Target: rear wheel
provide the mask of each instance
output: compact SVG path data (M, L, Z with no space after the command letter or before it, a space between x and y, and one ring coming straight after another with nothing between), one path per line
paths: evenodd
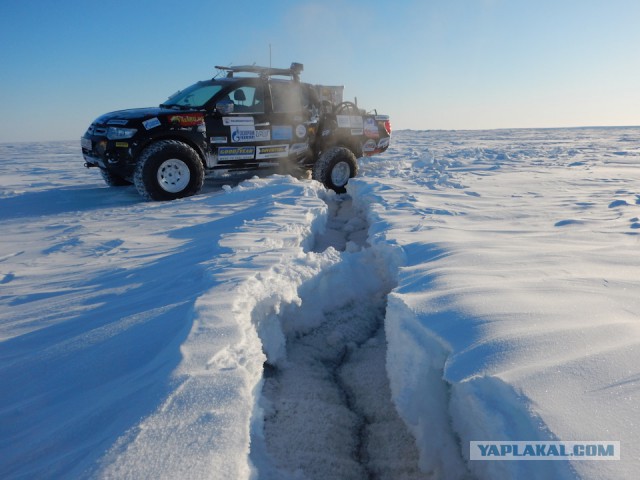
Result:
M313 171L313 179L317 180L328 188L340 193L346 192L346 185L349 179L353 177L357 174L357 162L354 153L345 147L332 147L321 154L314 166Z
M144 150L138 161L134 177L134 183L140 195L149 200L170 200L194 195L199 192L202 187L204 179L204 167L200 158L193 148L181 142L172 140L163 140L151 145Z

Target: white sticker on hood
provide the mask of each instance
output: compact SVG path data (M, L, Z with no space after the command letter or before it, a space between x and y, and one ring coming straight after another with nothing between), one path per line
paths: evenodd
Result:
M142 122L142 123L146 130L148 130L152 129L161 125L161 124L160 120L156 117L155 117Z

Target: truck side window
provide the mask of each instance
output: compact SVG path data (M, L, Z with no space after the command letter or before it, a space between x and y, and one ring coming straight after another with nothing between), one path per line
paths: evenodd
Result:
M303 111L302 98L300 85L296 83L278 83L274 82L270 84L274 112L279 113L298 113Z
M229 92L228 97L234 104L234 113L264 113L264 98L262 86L243 86Z

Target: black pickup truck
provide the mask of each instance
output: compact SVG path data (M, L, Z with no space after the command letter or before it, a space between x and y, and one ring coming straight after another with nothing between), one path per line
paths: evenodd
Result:
M302 171L311 171L313 179L338 192L344 192L348 180L357 174L357 158L382 152L388 149L391 131L389 116L367 113L352 102L342 100L343 88L308 84L300 81L301 64L293 63L289 69L249 66L217 67L223 76L199 82L175 94L158 107L117 111L103 115L95 120L80 140L86 167L98 167L106 183L111 186L135 185L139 193L148 200L169 200L196 194L202 187L206 171L215 170L252 170L277 165Z

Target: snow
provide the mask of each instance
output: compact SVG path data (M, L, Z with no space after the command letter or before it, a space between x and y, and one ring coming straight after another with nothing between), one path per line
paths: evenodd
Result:
M84 169L77 142L0 144L0 476L4 478L474 478L634 478L640 463L639 316L640 128L594 128L590 129L396 132L388 153L360 161L360 176L350 181L347 195L334 195L315 182L278 175L256 178L221 177L207 180L201 195L171 202L143 202L133 187L107 188L97 171ZM620 461L469 461L469 441L621 441Z

